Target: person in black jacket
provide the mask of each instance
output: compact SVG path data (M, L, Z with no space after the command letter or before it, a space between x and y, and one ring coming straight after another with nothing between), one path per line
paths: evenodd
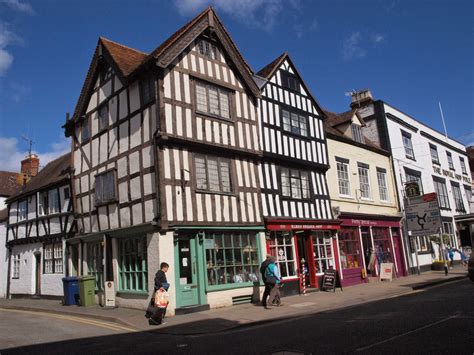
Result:
M149 320L149 325L155 325L164 324L163 319L166 312L166 308L158 308L154 303L155 295L158 290L167 291L170 285L167 281L166 274L170 265L165 262L160 263L160 268L155 275L154 284L154 291L150 301L149 307L148 307L145 315Z
M274 285L274 284L267 283L266 280L265 273L268 266L270 264L275 261L271 255L267 255L266 260L263 261L260 267L260 271L262 276L262 281L264 282L265 288L262 298L261 304L265 309L269 309L267 306L267 300Z

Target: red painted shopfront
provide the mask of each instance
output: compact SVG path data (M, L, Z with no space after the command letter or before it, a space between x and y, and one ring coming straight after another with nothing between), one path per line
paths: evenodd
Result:
M338 233L339 258L342 282L343 286L347 286L365 282L371 277L378 277L381 263L393 263L396 277L406 276L406 266L404 248L401 233L399 217L362 215L352 216L342 214L339 218L341 221L341 227Z
M318 289L324 270L331 268L337 268L339 263L336 239L336 233L339 229L339 221L316 221L294 220L273 220L267 222L267 234L266 241L267 253L275 256L281 272L284 286L281 290L282 295L287 295L300 293L302 289L302 272L305 274L304 281L306 289L309 291Z

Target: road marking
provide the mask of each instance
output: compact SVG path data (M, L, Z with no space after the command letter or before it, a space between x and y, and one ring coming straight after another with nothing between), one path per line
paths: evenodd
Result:
M116 331L121 331L136 332L136 329L130 328L116 324L100 321L90 319L81 317L61 315L47 312L41 312L21 310L12 309L0 308L0 312L4 312L21 313L32 315L32 314L45 316L60 319L72 321L86 324L104 328Z
M359 348L354 351L358 352L363 351L391 341L402 337L434 326L445 322L458 317L458 314L456 314L432 323L426 325L398 335L389 338L372 344L364 347Z

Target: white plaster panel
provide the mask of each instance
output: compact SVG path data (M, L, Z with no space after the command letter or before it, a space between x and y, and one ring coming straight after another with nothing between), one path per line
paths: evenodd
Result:
M128 202L128 183L127 182L123 182L118 185L119 192L119 199L120 203L127 202Z
M154 158L153 153L152 146L150 146L143 148L142 151L143 168L147 168L153 165L154 165Z
M119 136L119 149L120 153L126 152L129 148L129 133L128 128L129 124L128 120L120 125Z
M139 176L130 180L130 192L131 198L132 200L139 199L141 196L141 191L140 176Z
M142 205L140 201L139 203L137 203L132 206L133 222L134 225L142 224L143 222Z
M124 89L119 95L119 120L128 116L128 104L127 93L127 89Z
M136 115L130 120L130 148L133 148L141 144L141 117L140 113Z
M140 107L139 87L138 81L135 81L135 82L131 84L129 88L130 96L130 111L131 113L139 109Z
M127 160L127 156L120 158L117 163L117 172L118 178L121 178L127 175L128 173Z

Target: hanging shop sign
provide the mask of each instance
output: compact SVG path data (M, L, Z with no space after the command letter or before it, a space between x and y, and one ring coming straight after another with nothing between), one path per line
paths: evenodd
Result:
M438 234L441 226L441 220L437 197L436 193L430 193L422 196L408 199L408 203L405 209L405 215L408 229L411 233L411 236L418 236Z
M380 266L380 273L379 280L385 280L392 281L394 273L394 264L392 263L381 263Z
M419 185L417 181L412 181L405 183L405 191L406 197L410 198L417 197L421 195L421 190Z
M334 269L328 269L324 271L324 273L321 285L321 291L331 291L331 289L334 293L336 288L337 287L341 288L341 292L343 290L342 287L338 271Z

